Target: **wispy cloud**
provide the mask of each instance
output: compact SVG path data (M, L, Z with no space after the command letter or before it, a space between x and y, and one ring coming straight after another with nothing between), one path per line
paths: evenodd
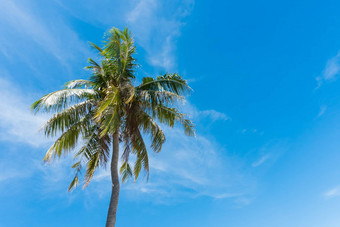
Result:
M266 167L267 168L271 166L289 149L289 142L282 139L276 139L268 142L259 149L256 151L251 151L248 153L250 158L251 161L252 159L251 166L251 167L255 168L260 166L265 165Z
M338 52L338 54L332 58L327 61L325 68L323 71L321 76L315 78L318 84L317 88L319 88L324 82L329 81L334 81L338 76L340 72L340 52Z
M194 138L185 137L181 129L165 129L167 141L161 153L155 155L150 152L150 178L148 182L145 182L142 176L136 183L128 182L122 186L123 193L134 199L148 200L152 198L152 201L162 203L171 203L201 196L204 196L216 199L231 199L236 202L241 198L246 198L254 192L255 186L254 180L241 168L238 160L233 157L227 157L223 154L227 152L221 147L211 138L209 139L201 135ZM101 185L110 183L110 176L109 169L102 169L97 172L93 183ZM107 194L110 188L99 186L94 186L98 192L96 194Z
M337 186L323 193L323 197L326 199L329 199L340 196L340 186Z
M241 132L243 134L256 134L254 133L261 135L263 135L264 132L262 131L257 130L259 129L253 128L245 128L238 131Z
M137 42L147 51L149 60L151 64L162 67L163 69L170 70L174 68L176 64L175 49L176 51L176 42L181 33L181 27L185 24L183 20L190 14L194 5L194 0L177 1L165 2L157 0L140 0L133 9L126 14L126 18L127 22L134 32L135 33Z
M38 132L39 127L45 122L47 118L43 116L35 116L30 110L30 104L34 101L26 97L30 97L27 93L24 95L22 91L21 91L9 81L8 81L0 77L0 94L1 98L0 107L0 139L9 141L26 143L33 146L40 146L46 144L47 140Z
M11 167L0 162L0 167L2 171L0 173L0 182L1 182L15 178L18 179L18 178L22 178L30 176L31 171L22 171L20 168L19 170L15 168Z
M261 165L267 161L271 156L270 154L265 154L267 155L264 155L258 160L253 163L252 162L252 167L257 167Z
M320 110L317 117L322 117L320 116L324 115L325 111L326 113L327 107L328 106L323 105L325 106L322 106L321 105Z
M2 2L0 10L0 31L2 35L0 39L3 45L0 46L1 53L8 58L15 59L19 57L25 60L27 64L33 67L36 65L36 59L33 59L31 54L27 56L28 49L30 51L33 45L38 51L45 51L48 55L46 56L54 56L60 64L69 69L70 68L69 63L70 60L77 60L80 55L84 57L89 55L89 50L86 43L79 39L78 35L58 16L54 15L53 20L44 17L38 13L39 11L34 8L34 4L30 4L14 1L8 1L6 0ZM21 46L23 42L26 46L25 47Z
M199 111L198 115L199 114L202 115L204 117L208 117L213 121L222 120L226 121L227 120L231 120L231 118L224 113L216 111L217 110L202 110L204 111Z
M184 137L180 129L173 129L171 130L166 130L167 142L162 152L156 156L152 156L150 160L151 172L150 180L148 183L140 182L137 184L128 184L125 190L133 190L147 196L157 197L161 200L168 198L173 198L177 199L184 198L193 198L199 196L206 196L217 199L235 198L244 197L250 194L254 188L253 181L249 179L246 173L240 168L237 160L231 157L225 156L226 151L213 140L200 135L195 138Z
M329 60L328 61L322 75L325 80L330 80L335 79L335 77L339 74L340 70L340 64L339 66L340 60L340 53L337 54L337 55Z
M198 121L198 120L207 119L212 123L219 120L226 121L230 121L233 119L224 113L213 109L203 110L198 109L197 107L193 105L189 102L186 102L184 106L182 108L184 113L188 113L191 118Z

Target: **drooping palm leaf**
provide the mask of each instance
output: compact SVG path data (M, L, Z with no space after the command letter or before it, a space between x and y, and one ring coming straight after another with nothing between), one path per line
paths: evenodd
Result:
M44 96L40 99L34 103L32 104L31 108L36 112L41 111L52 112L56 112L60 111L69 106L77 102L81 102L81 101L94 99L97 94L93 89L92 89L71 88L73 89L65 89L50 93L50 94Z

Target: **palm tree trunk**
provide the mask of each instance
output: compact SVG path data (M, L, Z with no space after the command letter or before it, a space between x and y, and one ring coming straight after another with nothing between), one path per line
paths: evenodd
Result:
M111 172L112 186L112 190L109 208L107 217L106 226L107 227L114 227L116 222L116 215L118 203L119 195L119 183L118 168L119 148L119 133L118 128L115 133L113 135L113 147L111 165Z

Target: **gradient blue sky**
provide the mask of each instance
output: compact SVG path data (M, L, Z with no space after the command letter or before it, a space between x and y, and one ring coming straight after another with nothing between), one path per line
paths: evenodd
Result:
M197 126L197 138L187 138L177 129L171 131L166 128L167 144L160 154L151 156L150 182L140 179L135 185L131 182L122 185L117 226L169 227L194 226L232 227L313 226L340 226L340 82L338 78L340 71L340 2L328 0L318 1L220 1L186 0L182 1L140 0L114 1L110 0L36 1L2 0L0 9L0 226L104 226L110 193L110 182L107 170L99 170L89 187L68 193L67 188L73 174L70 166L71 158L67 157L47 167L41 161L51 141L38 133L38 127L49 117L44 115L33 116L29 109L31 103L44 94L60 88L66 81L78 78L87 78L88 74L83 68L95 53L89 48L88 41L100 44L104 33L113 26L120 28L128 26L133 32L136 41L139 63L138 78L147 75L157 75L162 72L178 72L189 81L194 90L183 109L190 114Z

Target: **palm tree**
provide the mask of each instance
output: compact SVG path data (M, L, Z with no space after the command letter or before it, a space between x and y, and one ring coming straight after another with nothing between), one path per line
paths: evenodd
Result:
M177 124L183 126L186 135L193 136L194 130L193 123L189 120L175 107L184 100L184 95L191 91L186 81L177 74L164 74L156 78L144 77L139 85L136 85L135 76L136 64L133 56L136 50L133 39L127 28L123 31L113 27L107 34L102 48L92 43L90 44L99 54L99 63L89 58L90 66L85 67L91 71L91 77L87 80L80 79L68 82L63 89L48 94L32 104L32 110L53 113L52 117L43 125L42 129L47 137L59 136L44 156L44 161L49 162L62 155L74 151L74 158L75 162L72 167L75 171L75 175L69 187L69 191L78 186L82 168L86 169L84 176L84 188L88 185L97 169L106 166L111 156L111 169L112 193L107 218L106 226L115 226L120 184L118 170L119 144L122 143L121 165L119 170L122 182L131 177L136 181L143 167L148 179L149 173L149 164L147 148L144 141L145 136L149 136L151 149L155 152L160 152L165 140L165 136L158 123L173 127ZM130 154L136 157L133 166L129 161Z

